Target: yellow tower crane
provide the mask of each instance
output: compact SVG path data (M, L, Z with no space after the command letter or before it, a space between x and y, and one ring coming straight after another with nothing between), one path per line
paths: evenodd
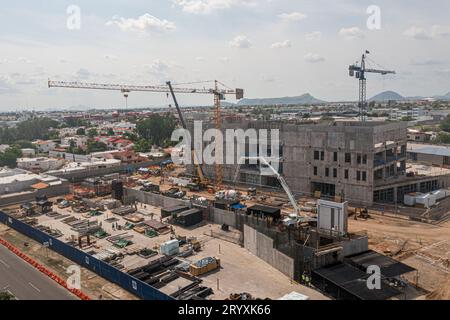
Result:
M183 116L175 95L176 93L191 94L210 94L214 95L215 118L215 128L220 131L222 122L221 115L221 101L225 99L225 95L235 95L237 100L244 98L244 89L229 89L217 80L214 81L214 88L187 88L173 87L170 81L165 84L167 85L151 86L128 85L116 84L108 84L90 83L78 82L56 81L48 80L48 88L63 88L86 89L101 90L120 91L125 97L127 99L130 92L150 92L171 93L175 105L178 113L179 119L184 129L187 129L186 123ZM216 160L215 169L215 184L217 189L221 188L223 181L222 165ZM218 154L222 153L222 147L217 144L215 152ZM200 179L203 173L194 156L194 162L197 166L197 170L200 169L201 174ZM226 88L219 88L220 85Z

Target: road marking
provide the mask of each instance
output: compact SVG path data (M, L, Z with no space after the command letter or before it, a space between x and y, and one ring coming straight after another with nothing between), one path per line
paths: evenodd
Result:
M30 282L27 283L34 289L39 292L41 292L39 288L38 288Z
M10 267L7 263L0 259L0 263L4 265L6 268L10 268Z

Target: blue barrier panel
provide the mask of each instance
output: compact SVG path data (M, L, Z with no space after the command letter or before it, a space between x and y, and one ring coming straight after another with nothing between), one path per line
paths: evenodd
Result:
M40 243L47 242L50 248L54 251L73 261L81 266L86 268L94 272L100 276L118 285L124 289L141 298L147 300L175 300L175 299L163 293L155 288L104 262L45 233L21 221L9 216L0 210L0 222L5 224L19 232Z

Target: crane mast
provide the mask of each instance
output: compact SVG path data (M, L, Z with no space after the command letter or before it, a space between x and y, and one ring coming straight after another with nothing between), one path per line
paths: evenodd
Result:
M362 55L360 65L356 64L349 66L349 73L350 77L356 77L359 81L359 97L358 104L360 119L362 122L366 121L367 103L367 82L366 73L374 73L383 75L392 74L396 74L396 72L391 70L382 70L376 69L366 68L366 63L367 55L371 53L366 50Z

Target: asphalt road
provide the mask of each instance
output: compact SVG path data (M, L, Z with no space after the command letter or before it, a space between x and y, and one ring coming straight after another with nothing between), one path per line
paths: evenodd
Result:
M0 291L9 291L20 300L75 300L78 298L45 275L40 272L4 247L0 245Z

